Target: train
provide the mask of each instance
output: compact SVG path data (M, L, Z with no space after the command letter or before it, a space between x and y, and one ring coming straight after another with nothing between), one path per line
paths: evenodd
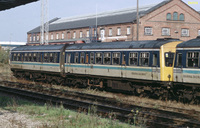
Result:
M113 42L72 44L51 45L29 46L24 46L16 48L11 51L10 64L13 74L18 78L23 78L36 81L41 81L53 84L63 85L84 86L82 87L94 86L96 87L114 90L127 91L131 92L137 95L164 97L174 96L178 99L186 99L190 101L194 99L198 101L200 94L200 66L199 62L200 54L199 56L200 48L200 37L198 36L197 38L184 42L178 39L166 38L154 40Z

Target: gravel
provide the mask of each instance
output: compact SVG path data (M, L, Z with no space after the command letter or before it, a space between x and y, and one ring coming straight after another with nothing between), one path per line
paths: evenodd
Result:
M8 111L6 110L0 109L0 128L37 128L42 127L42 123L38 121L34 121L27 115L17 113Z

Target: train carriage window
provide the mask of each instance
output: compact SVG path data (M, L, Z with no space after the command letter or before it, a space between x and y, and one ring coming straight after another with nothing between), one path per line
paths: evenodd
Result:
M48 53L44 53L44 57L43 62L49 62L48 57Z
M178 53L177 56L177 65L178 67L182 67L182 53Z
M174 53L170 52L166 52L165 55L165 66L168 67L172 67L173 65L174 57Z
M94 64L94 53L92 53L94 52L90 53L90 64Z
M69 53L67 53L66 58L66 63L70 63L71 58L71 54Z
M83 65L84 61L84 57L85 53L83 52L81 52L80 60L80 64L81 62Z
M111 64L111 53L107 52L105 52L104 55L104 62L102 63L109 65Z
M37 53L33 53L33 62L37 62Z
M99 52L95 54L95 57L96 59L95 58L96 64L102 64L102 53Z
M49 53L49 61L50 63L54 63L54 53Z
M187 55L187 67L198 67L199 61L199 52L188 52Z
M14 55L13 60L16 61L17 61L17 54L15 52Z
M119 65L120 63L120 53L114 53L113 52L112 57L113 63L112 61L113 65Z
M85 62L87 65L89 62L89 57L88 53L86 53L86 57Z
M78 63L78 59L79 55L78 53L75 53L74 59L74 63Z
M19 52L17 55L17 60L15 61L21 61L21 57Z
M135 53L131 52L130 54L129 52L129 65L137 65L138 61L138 53Z
M24 61L28 61L28 54L26 52L25 55Z
M153 53L153 59L152 66L157 66L157 61L158 57L157 54Z
M28 56L28 61L31 62L33 57L32 58L32 53L29 53Z
M140 66L148 66L149 64L149 53L143 52L141 53L140 54Z

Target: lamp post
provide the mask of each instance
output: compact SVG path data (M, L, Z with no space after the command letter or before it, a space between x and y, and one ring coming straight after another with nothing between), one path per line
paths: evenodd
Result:
M137 42L139 39L139 0L137 0Z

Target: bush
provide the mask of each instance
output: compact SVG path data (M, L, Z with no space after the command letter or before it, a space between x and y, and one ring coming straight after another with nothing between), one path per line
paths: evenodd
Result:
M0 49L0 63L3 64L8 64L9 62L9 52L10 54L9 50L6 51L2 49Z

